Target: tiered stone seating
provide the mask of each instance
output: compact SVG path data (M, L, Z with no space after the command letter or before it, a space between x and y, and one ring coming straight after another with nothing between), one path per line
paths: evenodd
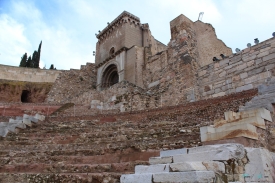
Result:
M28 126L17 133L10 133L0 139L0 182L99 182L119 182L121 174L125 174L133 173L135 165L148 165L148 158L154 156L159 156L159 150L196 147L201 145L199 128L213 123L212 120L223 115L224 112L230 110L236 111L239 106L250 100L255 94L254 90L253 92L235 94L230 97L219 98L191 103L187 105L178 106L154 110L146 112L140 112L120 114L106 116L102 115L94 116L62 117L49 117L43 122L32 123L31 127Z

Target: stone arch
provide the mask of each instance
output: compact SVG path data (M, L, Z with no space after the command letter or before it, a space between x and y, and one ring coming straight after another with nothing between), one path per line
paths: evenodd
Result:
M119 69L116 64L112 63L107 66L106 67L103 72L102 75L101 88L104 89L109 87L119 82L119 75L118 73Z

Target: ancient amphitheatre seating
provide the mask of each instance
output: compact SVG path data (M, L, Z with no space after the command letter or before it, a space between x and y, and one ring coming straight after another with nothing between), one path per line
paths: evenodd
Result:
M1 165L0 170L0 178L1 182L84 182L119 182L121 174L133 173L135 165L140 164L148 164L149 157L159 156L160 150L201 146L199 128L202 126L209 125L215 119L223 115L223 112L230 110L237 111L239 106L244 104L257 94L257 91L252 90L228 96L195 102L183 105L139 112L108 115L99 115L93 116L89 115L72 117L56 117L48 118L43 122L39 122L16 133L10 133L4 138L2 137L0 143L0 161ZM109 119L115 119L115 122L105 122Z

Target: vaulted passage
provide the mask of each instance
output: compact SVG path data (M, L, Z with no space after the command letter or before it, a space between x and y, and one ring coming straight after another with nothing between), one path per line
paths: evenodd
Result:
M31 102L30 99L30 91L26 90L23 90L21 96L21 102L26 103Z
M109 87L117 83L118 83L119 79L118 71L116 65L112 64L113 65L108 66L105 70L103 74L102 81L102 89L108 88Z

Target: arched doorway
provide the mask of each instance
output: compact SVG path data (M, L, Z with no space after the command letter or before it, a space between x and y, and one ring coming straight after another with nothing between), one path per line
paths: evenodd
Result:
M103 73L101 87L103 89L107 88L119 82L119 78L117 66L114 64L112 64L108 66Z
M30 102L30 91L26 90L23 90L21 96L21 101L22 103L26 103Z

